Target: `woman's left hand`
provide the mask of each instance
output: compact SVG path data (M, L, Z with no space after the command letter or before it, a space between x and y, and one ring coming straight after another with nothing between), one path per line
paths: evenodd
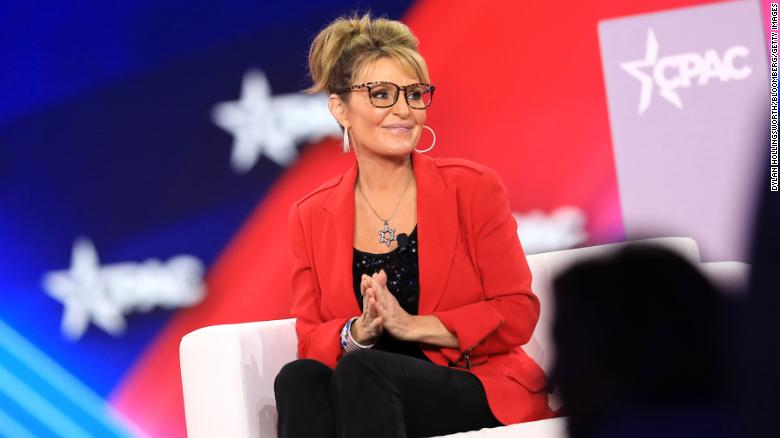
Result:
M373 289L377 304L377 309L379 314L382 318L384 329L395 338L402 340L407 340L414 324L414 317L406 312L400 305L395 297L387 288L387 276L384 270L380 270L380 272L372 275L370 288Z

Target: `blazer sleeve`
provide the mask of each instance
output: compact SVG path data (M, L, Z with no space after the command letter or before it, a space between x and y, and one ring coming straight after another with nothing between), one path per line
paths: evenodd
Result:
M315 274L309 254L299 210L298 203L294 203L290 211L288 221L288 229L293 261L291 280L292 303L291 312L296 318L296 331L298 343L298 358L308 358L317 360L334 369L342 353L340 342L340 331L349 318L338 318L326 320L321 313L321 292L315 281Z
M531 290L531 274L517 232L517 223L510 211L505 188L496 172L488 168L480 177L476 185L471 206L472 228L476 257L476 262L484 293L484 300L450 310L433 312L442 322L445 327L458 338L459 350L443 348L442 353L451 358L466 352L473 354L488 354L506 351L524 344L529 341L539 317L540 303Z

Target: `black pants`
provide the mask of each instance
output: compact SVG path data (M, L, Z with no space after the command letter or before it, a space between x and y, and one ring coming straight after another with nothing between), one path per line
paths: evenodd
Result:
M299 359L284 366L275 380L275 392L278 414L278 438L353 437L418 437L442 435L502 425L491 413L481 382L470 373L445 367L404 355L376 350L361 350L348 353L340 359L335 370L315 360Z

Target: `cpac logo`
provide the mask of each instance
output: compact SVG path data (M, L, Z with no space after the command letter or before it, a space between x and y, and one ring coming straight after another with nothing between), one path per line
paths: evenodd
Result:
M61 326L64 335L73 340L79 339L86 331L90 322L112 335L121 335L126 329L125 315L132 312L147 312L156 307L171 308L191 306L203 300L206 290L202 277L205 269L201 260L189 255L180 255L173 257L165 263L155 259L150 259L140 263L127 262L101 266L94 246L89 239L79 238L73 246L70 269L46 273L42 285L49 295L62 303L64 308Z
M653 30L648 29L645 57L641 60L620 63L621 68L639 81L641 85L639 105L639 114L644 113L650 105L654 84L659 88L659 95L679 109L683 109L683 102L677 90L688 88L695 84L699 86L705 86L712 80L719 80L725 82L732 80L743 80L751 74L752 69L743 62L750 52L747 47L740 45L731 46L720 55L713 49L708 49L702 54L694 52L689 52L666 56L659 58L659 46ZM650 69L648 73L642 70L646 68Z
M291 165L297 155L296 144L314 142L326 137L341 137L341 132L327 108L327 95L321 94L311 96L295 93L272 96L270 84L263 71L250 70L244 75L240 100L218 103L211 112L214 123L232 134L234 138L231 160L232 169L238 173L246 173L254 166L263 154L281 166Z
M533 210L523 214L515 212L513 214L518 225L517 232L526 254L531 254L572 248L584 242L588 236L586 229L586 215L580 208L572 206L561 206L548 214L538 210Z

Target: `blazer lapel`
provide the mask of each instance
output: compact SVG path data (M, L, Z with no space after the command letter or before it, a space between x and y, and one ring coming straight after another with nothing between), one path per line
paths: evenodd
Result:
M413 151L412 157L417 186L417 206L418 252L420 293L419 314L429 314L436 308L447 281L452 263L457 241L458 221L457 200L455 187L446 187L441 177L433 159Z
M452 263L458 235L458 217L456 187L446 187L432 158L413 151L412 160L417 190L417 222L420 295L419 314L429 314L435 310L447 281ZM358 172L357 160L339 181L336 188L324 204L320 220L315 220L313 224L313 238L314 254L318 255L316 264L325 306L333 312L334 317L342 317L361 313L354 295L352 277L352 269L354 238L354 187Z
M354 217L355 213L354 194L354 187L358 171L357 161L354 161L352 166L341 178L336 188L324 203L321 219L314 222L314 252L317 256L318 275L323 296L324 305L329 308L335 317L343 317L360 314L361 310L355 297L353 288L352 271L354 240Z

